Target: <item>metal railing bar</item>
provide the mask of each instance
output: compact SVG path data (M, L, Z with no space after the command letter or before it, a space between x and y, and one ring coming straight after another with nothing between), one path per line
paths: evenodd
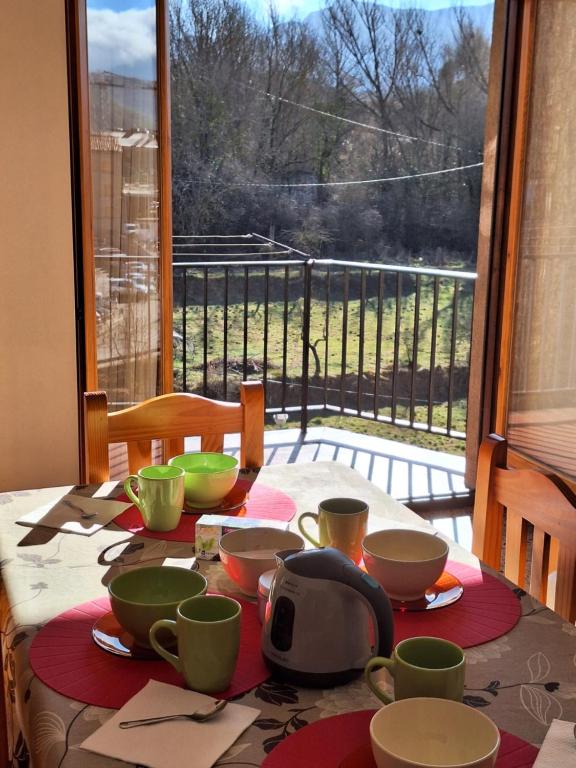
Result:
M264 299L264 313L263 356L263 384L265 396L265 400L267 393L268 371L268 344L269 294L269 267L265 267L265 274Z
M200 269L206 267L212 268L220 266L223 267L236 267L240 268L249 267L263 267L267 265L276 267L302 265L307 262L303 260L275 260L268 262L265 260L244 261L202 262L173 262L173 268L196 268Z
M374 379L374 403L373 408L376 419L379 411L378 404L380 380L381 358L382 332L383 318L382 319L383 309L384 287L384 273L380 272L378 276L378 292L377 315L376 346L375 354L376 352Z
M282 369L282 407L284 407L286 402L286 387L287 365L287 356L288 312L289 288L289 271L290 267L286 265L284 272L284 296L283 319L283 346Z
M434 387L435 367L437 336L438 314L439 292L439 278L436 276L434 280L432 315L431 340L430 356L428 398L428 414L427 418L431 428L433 423L433 408L434 404L433 395Z
M365 323L366 288L366 271L363 269L361 277L360 302L359 336L358 343L358 360L357 383L357 391L356 395L357 411L361 411L362 386L364 359L364 345Z
M177 252L172 255L178 257L184 257L195 256L207 258L223 258L227 257L232 258L248 256L257 256L264 252L262 252L254 251L256 252L238 253L229 253L231 254L219 253L214 254L206 253L185 253ZM269 251L264 254L266 257L278 255L285 255L287 251Z
M345 383L347 368L347 344L348 322L349 281L349 270L345 266L343 276L343 297L342 320L341 362L340 393L340 410L343 411L345 403L344 394Z
M173 247L180 248L201 248L205 249L220 248L230 248L235 247L246 248L259 247L267 249L271 247L271 243L253 243L249 242L239 243L221 242L223 243L200 243L196 244L192 243L173 243Z
M208 269L204 268L204 317L203 340L203 394L207 395L208 371Z
M324 404L327 404L328 371L329 363L329 341L330 319L330 303L331 281L331 269L329 265L326 270L325 293L325 325L324 329L325 341L324 368Z
M183 391L187 392L187 311L188 307L187 294L187 290L188 276L187 272L184 272L183 302L182 317L182 335L183 357Z
M297 254L307 262L310 261L315 261L310 259L309 255L299 250L280 242L275 240L256 233L251 233L251 236L259 240L273 245L287 250L293 253Z
M397 407L397 385L398 375L401 316L402 286L402 273L396 273L396 293L395 322L393 352L392 392L391 405L391 419L395 422Z
M329 259L291 259L289 260L274 260L270 261L270 266L282 266L309 263L315 266L332 266L348 268L373 270L378 272L407 273L458 279L464 281L473 281L477 280L477 274L469 272L417 267L359 262ZM242 261L234 262L222 261L221 266L242 267L248 266L261 267L266 264L266 260L255 260L248 262ZM173 267L212 267L219 266L220 262L173 262Z
M248 286L249 276L249 272L248 268L244 268L244 298L243 321L243 379L247 381L247 373L248 369L247 365L248 343L248 305L249 291Z
M417 382L418 358L419 336L420 303L421 291L421 274L416 274L416 285L414 311L413 338L412 345L412 360L411 383L410 406L410 421L414 423L415 417L415 393Z
M450 352L449 366L448 385L447 420L447 429L450 433L452 426L453 387L454 370L455 364L456 341L458 317L458 302L459 284L458 280L454 280L452 314Z
M224 277L224 302L223 325L223 396L224 400L227 400L228 390L228 328L229 286L229 270L225 268Z
M172 235L172 240L179 239L207 239L207 238L212 240L217 239L226 239L241 238L246 239L254 236L251 234L248 233L244 234L222 235Z

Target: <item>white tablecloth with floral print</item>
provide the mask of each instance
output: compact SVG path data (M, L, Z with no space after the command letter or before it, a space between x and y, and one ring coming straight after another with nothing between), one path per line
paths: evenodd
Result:
M27 529L14 524L21 515L70 491L91 496L97 489L90 486L37 490L0 494L0 562L1 574L0 625L12 765L61 768L125 765L78 749L78 745L114 712L72 700L53 692L33 675L27 655L34 636L48 620L70 607L106 594L106 585L112 577L123 570L148 563L157 564L168 558L190 558L193 553L190 544L172 543L131 535L112 524L89 538L43 528ZM483 708L500 727L535 744L540 744L553 718L576 720L576 629L517 589L523 615L518 625L506 635L494 641L467 650L466 700L469 705ZM259 718L220 760L218 766L256 766L287 735L315 720L348 711L373 708L379 704L360 679L345 686L327 690L306 690L268 681L237 699L262 711ZM295 500L299 513L315 509L319 501L329 496L356 496L369 502L372 527L401 523L426 527L427 523L348 467L331 462L265 467L256 480L283 490ZM236 589L217 562L200 564L213 589L234 594ZM470 554L453 544L450 557L465 562L476 562Z

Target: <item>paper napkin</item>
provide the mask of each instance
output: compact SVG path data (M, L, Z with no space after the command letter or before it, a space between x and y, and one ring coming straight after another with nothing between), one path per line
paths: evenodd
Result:
M576 768L576 740L574 736L574 723L555 719L551 723L533 768Z
M118 725L120 721L191 712L208 709L215 698L156 681L150 680L144 688L124 705L114 716L80 745L84 749L106 756L153 768L169 768L192 765L196 768L210 768L260 714L259 710L241 705L230 703L212 719L203 723L181 720L121 730Z
M43 505L26 514L17 520L18 524L30 527L43 526L57 529L67 532L89 536L95 533L129 507L131 503L114 501L109 499L88 497L75 494L68 494Z

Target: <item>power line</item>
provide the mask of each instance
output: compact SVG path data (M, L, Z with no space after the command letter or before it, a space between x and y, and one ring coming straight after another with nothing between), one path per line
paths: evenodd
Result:
M276 188L296 188L346 186L372 184L401 181L418 178L429 177L444 174L452 173L475 168L482 167L484 162L474 164L439 170L408 175L373 179L332 182L288 183L231 182L207 181L188 182L187 186L191 186L195 183L202 184L219 184L228 187L253 187Z
M229 81L239 86L253 91L275 101L282 102L307 111L352 125L376 132L392 136L408 141L414 141L477 155L482 156L483 152L479 151L416 136L383 128L351 119L309 106L274 94L256 86L242 81L231 78ZM208 76L196 72L195 77L204 80L209 83L213 82Z
M240 83L245 87L252 88L272 99L327 117L339 120L359 127L393 136L404 140L417 141L445 148L481 155L482 153L477 151L464 148L454 145L447 144L433 140L401 133L357 121L314 108L258 89L252 86Z

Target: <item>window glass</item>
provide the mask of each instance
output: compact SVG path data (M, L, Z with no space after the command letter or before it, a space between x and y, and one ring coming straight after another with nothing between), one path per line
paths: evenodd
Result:
M93 235L95 262L98 386L107 391L110 409L115 410L158 394L160 347L159 244L159 170L156 47L156 4L148 0L87 0L87 15L92 185L93 189Z
M540 0L538 10L522 217L516 302L508 437L511 444L530 456L574 477L576 473L576 229L573 222L573 169L576 163L576 146L573 135L576 118L576 96L572 85L576 68L576 3L556 0Z

